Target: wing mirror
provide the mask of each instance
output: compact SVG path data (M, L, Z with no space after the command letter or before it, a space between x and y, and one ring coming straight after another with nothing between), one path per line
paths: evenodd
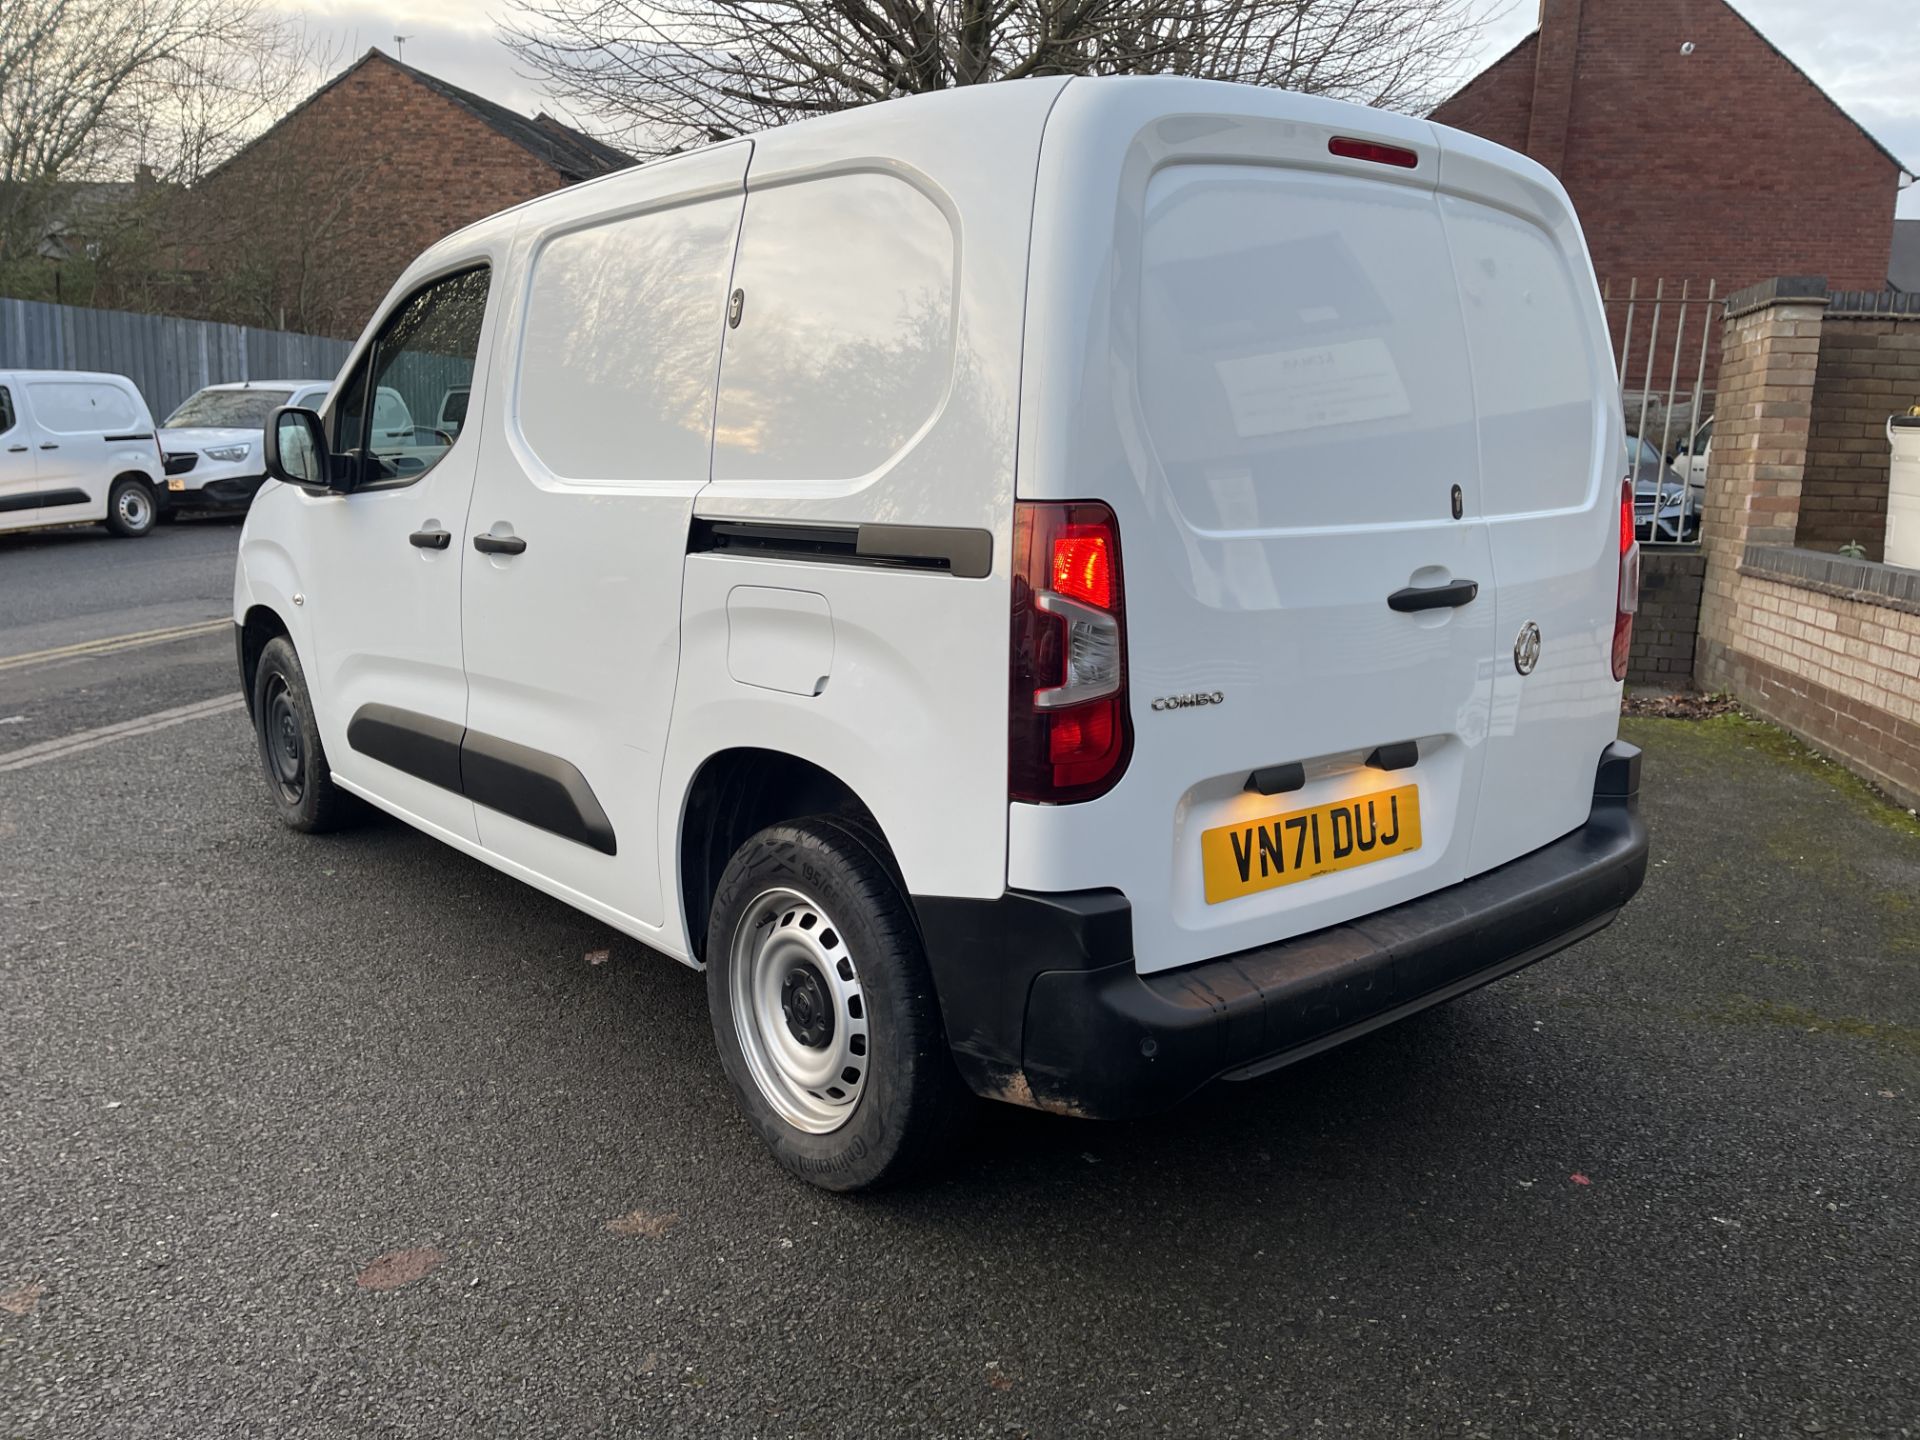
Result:
M286 405L273 413L264 435L264 464L267 474L277 480L311 490L327 490L339 488L334 481L335 471L320 418L314 411Z

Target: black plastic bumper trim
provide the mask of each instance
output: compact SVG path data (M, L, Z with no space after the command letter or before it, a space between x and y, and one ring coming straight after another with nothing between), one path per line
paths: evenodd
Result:
M462 724L383 704L361 705L350 721L346 738L355 751L505 815L609 855L617 854L617 836L583 773L570 762L546 752L467 729Z
M461 748L467 732L461 724L382 704L363 704L348 723L348 744L357 752L441 788L463 794Z
M1637 814L1638 750L1615 744L1601 759L1590 818L1580 829L1507 865L1434 893L1326 930L1179 969L1142 974L1134 963L1129 906L1117 891L1043 895L1011 892L996 900L916 899L949 1041L961 1073L980 1094L1076 1115L1115 1117L1164 1109L1216 1079L1244 1079L1279 1068L1510 974L1604 928L1644 882L1648 832Z

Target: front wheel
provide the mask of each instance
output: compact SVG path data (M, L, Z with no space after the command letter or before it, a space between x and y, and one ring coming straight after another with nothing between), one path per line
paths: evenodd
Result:
M282 822L296 830L315 834L336 829L356 818L357 801L333 783L298 658L291 641L281 635L266 643L258 662L253 683L253 715L259 753L271 797Z
M109 492L107 514L104 523L109 533L121 538L136 538L148 534L156 522L157 507L152 491L144 480L131 477L121 477L113 482Z
M901 1178L922 1164L960 1119L965 1096L947 1048L917 926L890 868L866 834L834 817L819 816L766 828L746 842L727 865L715 897L706 948L709 1006L721 1060L743 1110L783 1167L814 1184L833 1191L865 1190Z

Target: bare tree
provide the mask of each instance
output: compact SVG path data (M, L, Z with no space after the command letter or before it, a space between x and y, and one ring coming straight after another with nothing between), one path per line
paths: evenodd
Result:
M258 0L4 0L0 5L0 266L40 245L60 188L78 182L124 180L141 164L164 182L191 183L257 131L314 68L314 51L293 21Z
M1432 99L1437 86L1456 74L1477 40L1484 5L1473 0L514 0L505 38L525 67L561 102L614 131L637 153L656 154L900 95L1047 74L1172 73L1282 87L1406 109Z

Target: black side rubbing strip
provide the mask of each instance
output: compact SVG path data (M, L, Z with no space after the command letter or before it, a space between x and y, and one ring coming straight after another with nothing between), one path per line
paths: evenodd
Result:
M84 491L77 489L19 493L0 497L0 513L39 508L46 508L87 503L89 497Z
M104 436L104 440L109 443L124 442L145 441L154 439L154 434L150 432L113 435Z
M689 533L689 553L733 554L926 571L964 578L984 578L992 572L992 536L990 531L957 527L927 527L875 524L841 525L807 525L776 522L695 518Z
M610 855L618 853L613 827L582 773L571 762L535 749L467 730L462 725L383 704L365 704L355 713L348 727L348 742L355 751L518 820Z
M466 733L461 724L382 704L366 704L356 711L348 726L348 743L354 750L436 786L461 794L461 745Z
M610 822L581 771L566 760L526 746L468 731L461 747L460 767L467 795L473 802L609 855L617 854L616 838Z

